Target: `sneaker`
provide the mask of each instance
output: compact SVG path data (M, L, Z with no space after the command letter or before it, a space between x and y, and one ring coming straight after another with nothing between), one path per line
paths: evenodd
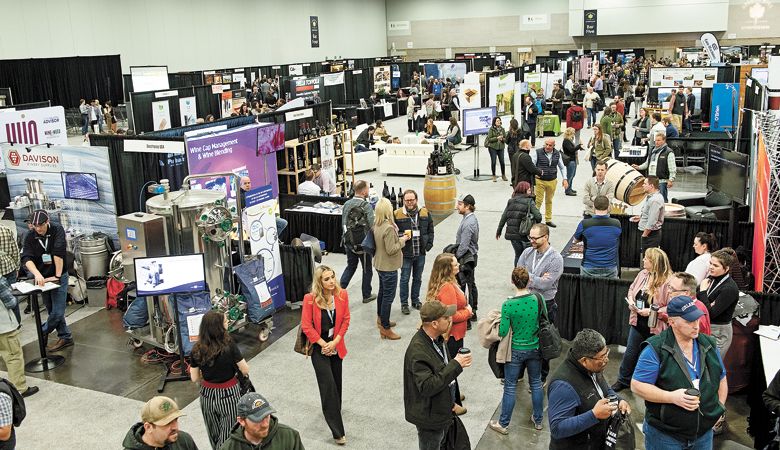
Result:
M377 296L372 294L368 297L363 299L362 301L364 304L369 303L375 300L376 300Z
M566 194L564 195L569 196L576 196L577 194L575 192L569 191L564 193Z
M616 382L611 386L612 390L616 393L620 392L625 389L629 387L625 385L618 381L619 382Z
M489 424L489 428L503 435L508 435L508 428L504 427L503 427L496 421L490 421Z
M551 228L555 228L558 226L556 225L552 222L546 222L546 225Z
M417 303L412 303L412 307L417 310L419 310L421 307L421 303L419 302L415 302Z
M22 397L26 398L35 394L39 392L39 388L36 386L29 386L22 394L21 392Z
M335 443L339 445L344 445L347 443L346 436L343 436L339 438L334 438Z
M402 314L407 315L411 314L410 313L410 310L408 305L403 305L402 304L401 309Z
M538 431L541 431L543 428L542 422L535 422L533 415L531 415L530 420L533 424L534 425L534 429Z

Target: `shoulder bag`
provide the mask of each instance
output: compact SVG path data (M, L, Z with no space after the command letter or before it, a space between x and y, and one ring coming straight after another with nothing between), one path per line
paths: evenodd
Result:
M304 332L303 333L302 325L299 325L297 332L296 339L294 346L294 351L305 356L311 356L312 352L312 346ZM303 307L307 307L304 303Z
M555 325L550 322L546 312L543 313L543 300L541 295L537 293L536 296L539 307L539 348L541 355L544 360L553 360L560 356L562 349L561 337Z
M527 206L527 212L525 217L520 224L518 228L518 233L521 235L528 235L535 222L531 209L531 202L533 202L533 199L529 199L529 202Z

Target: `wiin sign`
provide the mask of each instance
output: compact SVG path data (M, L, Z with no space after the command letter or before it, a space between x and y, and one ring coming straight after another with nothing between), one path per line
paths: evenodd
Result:
M584 10L584 36L597 36L597 10Z
M310 21L311 43L311 48L319 48L320 44L319 31L319 25L318 16L310 16Z

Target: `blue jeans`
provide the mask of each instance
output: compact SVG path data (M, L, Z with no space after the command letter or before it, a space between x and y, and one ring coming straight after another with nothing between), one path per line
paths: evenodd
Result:
M59 339L68 340L72 339L71 331L66 323L65 314L67 296L68 278L67 272L63 271L60 281L60 286L58 289L42 294L44 305L46 308L48 315L46 322L42 326L42 334L46 337L52 330L56 328Z
M668 202L668 187L667 182L663 182L659 183L659 190L664 199L664 202Z
M581 265L580 271L581 275L593 277L604 278L618 278L618 267L598 268L587 268Z
M573 192L573 180L575 176L577 167L577 163L576 159L572 159L567 166L567 176L568 186L567 192Z
M543 416L543 401L544 395L542 387L541 372L541 357L538 350L520 350L512 349L512 353L511 362L505 364L505 378L499 423L503 427L507 427L510 422L516 401L516 387L518 378L524 371L528 367L529 383L532 391L533 417L535 423L541 423Z
M616 380L625 386L630 386L631 379L640 355L640 345L646 338L633 326L629 326L629 333L626 346L626 350L620 365L618 379Z
M275 221L275 222L277 230L277 236L281 236L282 232L285 230L288 225L288 221L282 218L276 216Z
M88 131L89 127L89 115L87 114L81 114L82 124L82 128L81 126L82 131L82 135L86 135Z
M373 273L371 259L372 261L371 255L367 254L361 255L357 255L348 248L345 247L345 250L347 258L347 266L343 272L340 280L340 284L343 289L347 289L348 286L357 268L358 262L360 262L363 270L362 279L362 290L363 300L371 296L371 285Z
M509 240L514 250L514 261L513 266L516 266L520 256L525 249L530 246L530 242L526 240Z
M622 138L621 136L622 132L618 130L617 132L619 136L615 137L613 135L613 144L614 158L617 159L619 154L622 147Z
M425 254L414 257L404 257L400 277L400 298L402 306L408 306L409 292L409 283L410 275L412 276L411 299L413 305L420 304L420 291L422 279L422 273L424 269L425 261Z
M419 447L420 450L440 450L442 443L449 428L449 424L443 428L439 429L424 429L417 426Z
M356 153L361 152L366 152L370 150L369 148L362 144L357 144L355 148L355 151Z
M587 108L587 126L590 127L595 123L596 123L596 115L597 113L595 108Z
M645 442L646 450L709 450L713 448L713 431L709 430L697 439L690 441L682 442L665 434L651 426L645 421L643 424L643 431L645 435Z
M398 271L381 271L377 270L379 277L379 292L377 298L377 313L380 318L381 324L383 328L387 329L391 328L389 323L392 303L395 297L398 280Z

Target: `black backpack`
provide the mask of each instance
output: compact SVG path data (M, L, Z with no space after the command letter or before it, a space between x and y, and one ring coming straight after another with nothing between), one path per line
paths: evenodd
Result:
M13 426L16 427L20 426L26 415L26 408L24 399L16 388L7 379L0 378L0 393L4 393L10 396L12 400Z
M576 111L572 111L571 117L573 122L578 122L582 120L583 118L583 116L582 111L578 110L574 110Z
M347 215L346 226L346 230L344 236L344 246L356 254L364 254L362 244L369 230L368 218L368 214L364 208L369 205L366 203L365 205L361 204L352 208Z

